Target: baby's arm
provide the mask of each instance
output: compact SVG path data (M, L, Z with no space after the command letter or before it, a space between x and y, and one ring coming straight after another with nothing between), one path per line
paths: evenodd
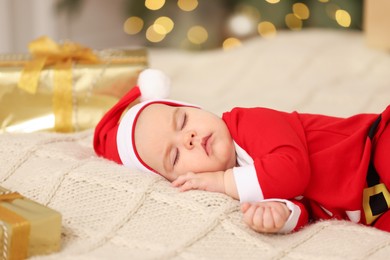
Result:
M278 199L268 199L257 202L244 203L241 209L244 215L244 221L253 229L258 232L273 233L286 233L297 230L308 223L308 213L304 204L294 200L293 201ZM232 168L226 171L199 173L189 173L181 176L171 183L174 187L179 187L181 191L194 190L201 190L224 193L239 201L239 197Z
M180 191L195 190L203 190L207 191L224 193L235 199L239 199L238 193L233 174L233 169L229 169L224 171L197 173L196 174L191 172L180 176L175 180L171 183L175 187L180 187Z

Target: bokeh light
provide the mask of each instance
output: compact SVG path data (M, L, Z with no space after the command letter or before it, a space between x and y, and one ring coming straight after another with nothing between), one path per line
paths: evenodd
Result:
M285 22L288 28L292 30L301 30L302 28L302 20L298 18L295 14L290 13L285 16Z
M309 9L307 5L303 3L296 3L294 4L293 5L293 11L294 15L296 15L299 19L304 20L308 19L310 15L310 13Z
M126 33L132 35L139 33L143 28L144 24L144 22L140 17L134 16L133 17L129 17L125 22L123 28L125 32Z
M164 38L165 38L166 34L161 34L155 30L155 26L153 25L151 25L147 30L145 35L147 40L153 43L161 42Z
M228 50L238 47L242 45L241 41L239 39L232 37L228 37L230 38L225 39L222 45L222 47L224 50Z
M203 50L213 48L220 48L227 50L244 44L248 38L259 36L266 38L271 38L277 35L278 31L291 30L296 31L311 27L326 27L335 28L340 27L356 29L361 29L361 21L362 3L348 2L344 0L292 0L288 1L270 0L207 1L190 0L146 0L142 1L132 1L130 16L123 24L123 31L127 34L137 38L135 42L143 42L147 45L166 47L175 47L194 50Z
M337 10L335 14L335 18L338 24L343 27L349 27L351 24L351 18L350 14L347 11L340 9L338 10Z
M155 21L153 26L155 27L154 30L160 34L166 34L170 33L173 29L174 25L174 23L171 18L164 16L158 17Z
M256 28L257 22L249 16L241 13L232 16L228 21L228 26L231 33L237 36L244 36L249 35L255 32Z
M204 27L200 26L193 26L188 30L187 35L189 41L194 44L201 44L206 42L208 38L208 33L206 29Z
M229 31L232 36L242 37L246 37L255 34L256 32L257 25L260 20L260 14L259 10L255 7L247 4L243 4L236 8L236 10L229 17L226 22L227 27Z
M165 0L145 0L145 7L151 10L157 10L161 9L164 5L165 4Z
M266 0L267 2L271 4L275 4L280 2L280 0Z
M262 37L267 38L271 38L275 36L276 36L276 28L274 24L273 23L266 21L264 21L258 24L258 32Z
M198 1L196 0L178 0L177 4L180 9L187 12L195 10L198 5Z

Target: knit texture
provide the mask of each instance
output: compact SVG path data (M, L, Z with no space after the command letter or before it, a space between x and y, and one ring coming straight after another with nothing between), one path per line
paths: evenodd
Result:
M238 202L222 194L200 191L180 192L159 176L131 171L122 166L98 157L94 154L92 146L92 132L88 131L75 134L64 135L58 134L34 134L16 135L6 134L0 135L0 182L2 186L20 193L38 202L61 212L63 217L62 248L60 252L47 256L38 256L33 259L312 259L385 259L390 253L390 234L375 229L341 221L325 221L313 224L296 233L285 235L269 235L259 234L251 230L243 223Z

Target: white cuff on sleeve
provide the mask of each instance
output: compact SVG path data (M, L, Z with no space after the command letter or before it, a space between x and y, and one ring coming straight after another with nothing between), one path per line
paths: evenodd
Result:
M301 210L299 206L288 200L282 199L266 199L262 201L276 201L280 202L285 203L288 208L291 212L290 215L282 229L277 233L288 233L292 231L297 225L299 218L301 214Z
M258 181L255 168L253 164L245 166L237 167L233 167L233 173L240 200L241 203L246 202L258 202L263 200L264 198L260 185Z

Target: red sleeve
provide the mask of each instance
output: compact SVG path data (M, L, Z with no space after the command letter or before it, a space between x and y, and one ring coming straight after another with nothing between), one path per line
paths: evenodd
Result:
M264 108L236 108L222 116L229 129L235 142L245 150L253 159L259 184L263 193L264 198L275 198L290 199L302 195L309 181L310 175L310 167L304 131L296 113L286 113Z
M304 204L299 201L295 200L291 200L291 202L298 206L300 208L301 212L301 213L299 217L298 221L293 231L297 231L303 227L308 224L309 220L309 214L307 209Z

